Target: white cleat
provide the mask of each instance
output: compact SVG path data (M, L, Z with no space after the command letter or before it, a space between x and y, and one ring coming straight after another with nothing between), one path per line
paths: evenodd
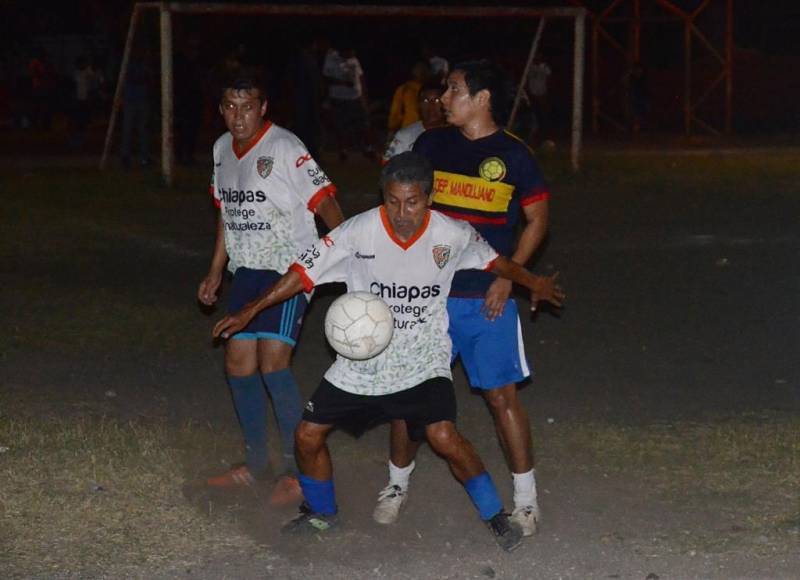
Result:
M540 516L538 505L526 505L528 506L516 507L513 511L510 520L518 526L526 537L534 535L538 532L538 528Z
M373 513L373 518L377 523L387 525L396 522L399 516L400 511L407 498L406 492L400 486L389 484L379 493L378 502Z

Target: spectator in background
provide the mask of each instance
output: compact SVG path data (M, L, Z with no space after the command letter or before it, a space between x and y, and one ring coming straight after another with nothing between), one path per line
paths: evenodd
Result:
M82 147L84 143L88 126L91 119L92 105L92 99L96 96L103 81L102 74L96 70L87 56L83 55L77 58L73 74L74 92L74 100L72 108L72 133L70 139L70 145L74 147Z
M48 59L43 49L37 47L34 51L28 64L28 75L30 80L31 96L31 123L34 128L49 130L52 126L52 106L53 94L56 83L56 75L53 65Z
M406 151L410 151L418 137L427 130L445 125L444 113L441 98L444 88L437 79L429 79L419 90L417 103L420 116L420 120L397 131L389 143L382 157L382 164L388 163L391 158Z
M531 141L536 136L540 141L546 138L546 131L549 130L549 111L550 111L548 94L549 84L549 78L552 72L549 66L543 59L541 55L537 54L531 67L527 81L527 86L532 114L532 126L530 132Z
M625 106L626 115L631 132L636 134L640 131L642 122L649 108L649 96L647 86L647 75L646 70L641 62L633 62L623 78L623 85L626 97Z
M388 121L388 131L392 133L419 121L418 96L422 85L430 75L430 67L424 60L414 64L411 70L411 78L402 84L395 90L391 104Z
M368 124L367 101L363 69L353 49L349 47L340 54L336 49L329 48L325 57L322 73L328 85L328 95L333 117L335 143L341 161L346 160L349 151L358 145L367 156L372 156L372 151L368 136Z
M149 64L149 55L147 50L140 49L133 52L129 63L123 91L123 113L121 155L121 161L124 168L131 167L133 133L135 129L138 137L138 146L139 162L142 167L150 165L148 125L150 114L151 87L153 82L153 74Z
M194 163L194 154L198 131L202 124L203 108L204 103L202 98L203 74L197 62L196 46L191 46L187 51L177 51L175 58L174 108L175 114L175 143L176 161L181 164L188 165Z
M320 159L321 131L321 113L323 89L323 83L317 56L321 43L311 37L307 37L302 40L301 48L296 53L290 65L290 81L292 86L294 113L293 132L300 138L314 159Z
M430 67L430 72L431 76L439 81L442 85L446 84L446 80L449 73L449 62L444 57L438 56L432 47L426 44L422 48L422 55L427 61Z

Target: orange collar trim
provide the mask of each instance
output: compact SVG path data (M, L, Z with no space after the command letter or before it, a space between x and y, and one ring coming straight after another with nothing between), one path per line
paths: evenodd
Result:
M414 234L406 242L397 237L393 229L386 213L385 206L380 206L380 214L382 223L387 234L396 244L404 250L408 249L426 232L431 216L431 210L428 209L422 224Z
M266 121L264 125L245 147L240 150L238 148L235 141L232 141L232 148L235 155L240 160L254 147L267 132L272 125L271 121Z

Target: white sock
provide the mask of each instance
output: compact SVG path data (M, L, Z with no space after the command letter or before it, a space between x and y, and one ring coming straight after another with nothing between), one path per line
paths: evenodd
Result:
M528 506L537 506L537 495L535 477L535 470L533 469L525 473L512 473L514 486L513 500L516 508Z
M389 485L397 485L404 491L408 489L410 476L415 467L415 461L412 461L408 466L401 468L393 464L391 460L389 462Z

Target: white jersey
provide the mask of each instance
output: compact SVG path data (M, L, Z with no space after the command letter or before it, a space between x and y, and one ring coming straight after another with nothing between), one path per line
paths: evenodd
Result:
M244 152L234 152L232 135L227 133L218 139L213 147L214 169L211 185L211 192L217 205L221 210L226 248L229 259L228 269L233 272L240 267L275 270L283 274L299 253L318 239L314 216L315 209L327 196L335 194L336 188L308 152L302 142L291 132L267 122L256 142Z
M374 358L357 361L338 356L324 378L342 390L361 395L383 395L406 390L434 377L451 378L451 341L448 334L447 298L455 271L463 269L488 269L499 254L466 222L453 219L430 210L419 233L405 243L394 235L383 206L360 214L344 222L303 253L290 268L300 274L308 292L316 285L331 282L345 282L349 291L367 291L379 296L388 304L394 316L394 333L388 348Z
M391 158L404 152L411 151L414 143L417 139L425 130L422 120L402 128L397 131L384 152L382 160L385 164Z

